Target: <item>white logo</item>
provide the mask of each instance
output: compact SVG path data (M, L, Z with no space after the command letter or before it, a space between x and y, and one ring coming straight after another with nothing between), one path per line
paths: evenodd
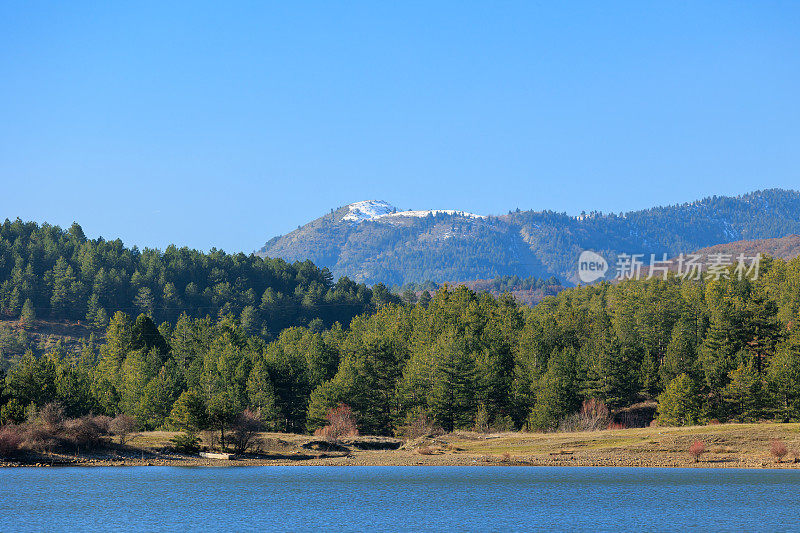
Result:
M578 276L581 281L585 283L591 283L603 277L606 273L608 269L608 263L602 256L592 251L586 250L581 253L578 260Z

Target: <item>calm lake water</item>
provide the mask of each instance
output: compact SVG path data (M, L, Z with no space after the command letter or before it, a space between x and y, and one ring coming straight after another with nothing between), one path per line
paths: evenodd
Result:
M699 529L703 530L800 531L800 471L758 470L480 467L297 467L190 468L156 467L88 468L34 468L0 469L0 531L123 530L167 531L252 530L331 530L362 531L476 530L487 531L534 530L626 531Z

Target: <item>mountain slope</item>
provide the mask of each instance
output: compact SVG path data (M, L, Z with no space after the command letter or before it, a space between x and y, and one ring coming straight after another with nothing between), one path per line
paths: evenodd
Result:
M642 210L619 215L596 213L574 217L549 211L519 211L500 216L484 216L450 210L426 211L400 211L384 201L360 202L339 208L286 235L271 239L257 253L262 256L279 257L291 261L310 259L319 266L330 268L334 275L345 275L362 282L400 284L407 282L469 280L507 275L548 277L554 275L568 282L576 282L575 262L581 250L592 249L611 259L618 253L666 253L670 256L732 241L781 237L800 232L800 192L772 189L735 197L713 197L690 203Z

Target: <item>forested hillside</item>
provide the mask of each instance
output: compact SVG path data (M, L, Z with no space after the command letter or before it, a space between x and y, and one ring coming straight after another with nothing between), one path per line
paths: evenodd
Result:
M88 342L77 358L56 350L39 358L29 353L8 371L2 396L4 422L18 421L50 402L60 402L70 416L92 413L132 414L142 428L222 429L247 408L268 428L284 431L309 431L324 425L326 412L341 403L350 406L362 433L392 434L416 424L438 425L446 430L477 427L556 429L587 400L596 400L616 409L645 400L657 400L659 423L677 425L716 420L800 420L800 261L764 260L758 280L688 281L673 277L666 280L628 281L565 290L530 309L509 298L474 293L464 286L442 290L415 304L386 302L342 327L293 327L283 330L273 342L250 334L241 315L224 314L218 318L181 316L174 324L157 325L144 314L135 319L119 311L111 318L102 344Z
M316 324L328 327L337 322L347 325L352 317L370 310L383 303L398 300L382 286L370 287L342 278L335 282L330 272L309 262L290 264L280 259L268 259L213 250L207 254L173 245L164 250L126 248L120 240L87 239L79 225L74 223L67 231L47 224L6 220L0 227L0 314L6 318L42 318L81 321L92 327L104 330L115 311L123 311L133 316L144 313L158 322L167 321L173 323L183 314L194 317L235 315L249 334L261 333L269 339L288 326Z
M377 202L383 209L377 216L367 217L357 209L365 202L339 208L284 236L273 238L258 251L259 255L282 258L291 261L308 259L338 275L346 275L357 281L402 285L409 282L454 282L508 276L547 278L553 276L567 282L576 282L576 260L581 251L589 249L603 254L612 265L617 253L675 255L731 241L782 237L800 232L800 192L772 189L735 197L713 197L690 203L616 214L586 213L576 217L550 211L513 211L506 215L484 217L458 212L399 212L387 214L388 204Z

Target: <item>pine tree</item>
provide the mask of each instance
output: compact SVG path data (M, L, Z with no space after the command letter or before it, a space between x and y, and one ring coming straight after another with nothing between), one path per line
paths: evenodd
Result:
M418 299L417 305L423 308L427 308L430 303L432 299L430 292L428 290L424 290L420 296L419 301Z
M180 396L174 404L165 425L171 429L195 433L206 428L208 423L208 413L206 405L201 395L192 390L187 390L182 392Z
M762 417L765 397L764 392L764 383L761 375L754 367L754 363L749 364L742 362L729 376L729 381L723 390L722 394L726 407L726 412L732 417L740 421L755 421Z
M549 359L547 372L543 375L536 391L535 403L529 419L529 424L534 428L542 430L554 429L562 418L576 411L580 405L579 389L577 377L576 356L574 349L570 347L562 350L556 350Z
M151 289L148 287L140 287L133 302L135 307L143 314L151 316L153 315L153 311L155 306L154 299Z
M777 317L778 310L777 305L760 290L753 290L746 304L747 330L747 348L755 363L755 368L758 374L762 374L769 363L768 358L774 351L779 335L779 327Z
M97 312L94 320L92 326L96 329L102 329L106 328L109 324L109 319L107 313L105 309L101 307Z
M713 317L699 353L700 362L704 373L706 383L712 391L721 391L727 383L729 374L735 369L741 361L738 355L739 344L729 322L718 317Z
M664 359L660 367L660 371L661 383L665 386L681 373L694 374L696 363L696 333L695 326L692 320L687 317L679 321L672 330Z
M247 335L256 335L260 330L259 318L255 307L248 305L243 308L240 317L240 322L243 329Z
M88 324L93 327L97 324L98 318L98 313L100 309L100 301L99 297L97 293L92 293L88 302L87 308L87 312L85 318Z
M60 257L53 268L52 273L52 294L50 302L52 312L55 316L60 317L70 316L70 314L77 310L78 299L80 290L80 284L76 278L72 266L62 257Z
M439 360L432 376L432 385L429 402L431 415L448 432L469 427L473 425L478 405L477 397L480 393L478 385L478 372L473 357L467 350L463 341L450 332L439 346Z
M588 378L585 388L586 396L601 399L613 408L625 406L631 403L635 399L639 386L638 371L636 358L632 348L622 345L612 330L606 330L595 342L592 346L593 358L589 363Z
M696 385L688 374L681 374L671 381L663 392L658 398L658 421L660 425L671 426L693 425L698 423L702 416L702 409L698 395Z
M275 392L272 382L271 382L267 365L263 358L259 356L253 366L248 378L247 385L247 392L249 405L260 413L261 419L265 426L269 430L278 430L279 426L280 414L277 408Z
M800 325L795 321L786 339L779 345L775 354L770 363L766 376L770 392L774 398L773 403L780 418L784 420L800 420Z
M30 299L26 299L21 311L20 316L21 321L24 326L28 326L32 325L36 317L35 312L32 301Z

